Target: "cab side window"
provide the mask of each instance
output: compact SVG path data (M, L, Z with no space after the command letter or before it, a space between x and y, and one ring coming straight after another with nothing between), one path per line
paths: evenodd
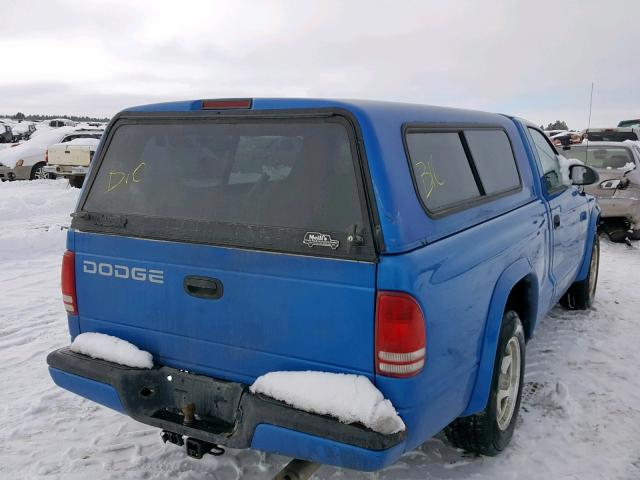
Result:
M482 202L520 190L521 182L515 159L507 133L499 127L467 128L429 131L429 127L410 127L405 136L407 151L413 175L414 185L421 201L428 213L442 215L469 207L478 202Z
M533 141L540 161L543 169L543 177L545 181L547 189L549 192L563 188L560 166L557 154L544 134L533 128L529 128L529 132Z
M460 133L456 132L436 133L407 133L406 140L416 187L423 203L430 212L436 212L443 209L452 207L470 200L480 197L481 193L475 179L462 143Z

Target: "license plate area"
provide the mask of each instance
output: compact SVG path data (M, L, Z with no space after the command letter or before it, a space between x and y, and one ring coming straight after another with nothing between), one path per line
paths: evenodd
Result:
M138 371L121 384L126 391L125 397L128 409L135 414L190 427L215 434L219 434L232 431L236 422L240 400L244 391L244 386L237 383L219 380L167 367L145 372Z

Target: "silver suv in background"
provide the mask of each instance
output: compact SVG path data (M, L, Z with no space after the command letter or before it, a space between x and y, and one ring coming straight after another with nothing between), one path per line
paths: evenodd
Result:
M602 211L601 216L602 228L609 236L611 240L616 241L640 240L640 142L627 141L623 142L587 142L578 145L564 146L563 155L568 158L575 158L598 171L600 178L599 183L585 187L586 191L596 196Z
M591 142L611 142L636 141L640 140L640 127L618 127L614 128L591 128L583 130L583 140L587 140Z

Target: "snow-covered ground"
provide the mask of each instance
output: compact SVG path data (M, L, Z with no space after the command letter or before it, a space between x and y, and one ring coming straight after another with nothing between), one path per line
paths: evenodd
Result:
M0 183L0 373L3 395L0 405L0 479L169 479L173 480L270 478L289 459L253 451L228 451L226 456L192 460L180 448L160 442L159 432L62 390L51 383L44 360L49 350L69 344L65 313L59 291L59 267L65 244L65 228L79 192L60 181ZM508 450L494 459L469 456L449 447L439 436L403 456L397 464L374 475L323 467L317 473L315 479L476 479L631 480L640 478L640 325L640 244L633 248L612 244L603 239L600 278L595 309L585 313L568 312L556 307L540 326L527 349L526 396L514 439Z

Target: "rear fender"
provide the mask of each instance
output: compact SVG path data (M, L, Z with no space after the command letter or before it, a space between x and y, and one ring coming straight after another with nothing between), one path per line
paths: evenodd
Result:
M483 344L474 387L467 407L461 416L467 416L482 411L486 406L492 381L493 370L502 320L509 296L514 286L521 280L528 276L536 277L532 265L528 259L522 258L509 266L501 275L496 284L489 307L487 320L484 332ZM529 330L527 337L531 335L537 316L534 312L530 321ZM532 293L537 303L537 288ZM536 288L538 283L534 280L533 284Z
M587 232L587 236L585 244L585 248L581 265L577 275L575 281L580 281L585 280L588 274L591 257L591 252L593 245L595 236L597 233L597 229L600 218L601 211L600 207L596 203L591 211L591 215Z

